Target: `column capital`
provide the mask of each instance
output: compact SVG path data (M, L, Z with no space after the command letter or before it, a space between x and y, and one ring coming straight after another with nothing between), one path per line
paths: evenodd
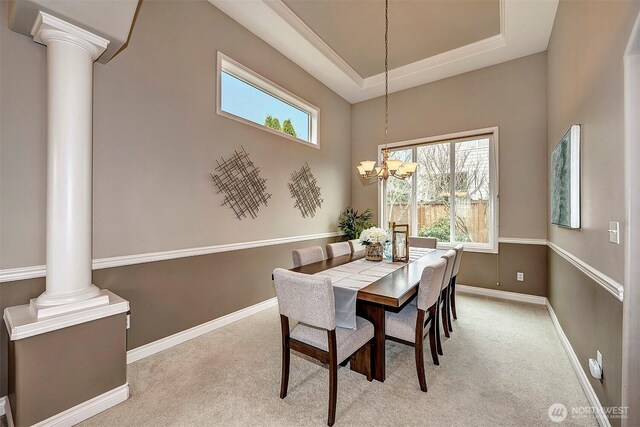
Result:
M91 56L94 61L107 49L109 41L99 36L70 23L41 11L39 11L31 31L34 41L41 44L46 45L55 40L61 41L73 44L86 50Z

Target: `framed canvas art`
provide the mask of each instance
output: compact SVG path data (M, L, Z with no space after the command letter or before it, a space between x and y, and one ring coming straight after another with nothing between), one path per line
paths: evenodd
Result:
M551 156L551 191L550 195L551 217L551 223L564 227L575 229L580 229L580 125L572 125L555 147Z

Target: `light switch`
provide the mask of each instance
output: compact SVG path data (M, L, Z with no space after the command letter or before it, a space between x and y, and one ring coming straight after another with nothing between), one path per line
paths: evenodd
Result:
M517 281L524 281L524 273L520 272L517 272Z
M611 243L620 244L620 239L619 222L610 222L609 225L609 240Z

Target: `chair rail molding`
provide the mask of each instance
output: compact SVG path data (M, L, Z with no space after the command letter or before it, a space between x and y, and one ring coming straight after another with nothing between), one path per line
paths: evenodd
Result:
M235 243L216 245L204 247L190 248L122 256L94 259L92 265L92 269L96 270L131 265L175 259L224 252L256 248L260 247L318 239L336 237L340 235L338 231L313 234ZM23 280L42 277L46 277L46 265L12 268L0 270L0 283Z
M619 283L612 278L588 264L574 255L563 249L549 240L548 246L555 252L570 263L577 268L619 300L623 302L624 296L624 289L623 285Z

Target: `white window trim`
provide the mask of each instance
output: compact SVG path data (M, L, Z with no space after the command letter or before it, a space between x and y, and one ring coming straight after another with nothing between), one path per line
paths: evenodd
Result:
M387 148L391 149L404 147L409 148L430 143L440 142L482 135L491 135L489 158L489 169L490 177L489 196L492 201L490 205L491 210L490 214L494 225L489 231L489 244L478 244L461 242L464 246L465 250L470 252L491 253L498 254L499 218L499 128L495 126L486 128L428 137L410 140L388 143ZM378 184L378 219L381 226L385 225L385 216L386 198L384 182L380 180ZM438 249L451 249L458 243L438 242ZM378 163L382 162L382 151L386 146L381 143L378 147ZM417 219L413 217L411 235L417 235ZM415 188L417 177L413 175L413 188ZM412 217L416 209L412 208ZM417 203L414 199L411 203ZM392 177L388 179L396 179Z
M320 114L320 109L314 105L306 101L273 82L241 64L219 51L217 51L217 56L216 79L217 83L216 98L216 111L218 115L238 121L279 136L318 149L320 148L319 126ZM221 107L221 80L222 70L291 105L302 110L310 115L310 122L309 127L310 137L310 141L303 140L254 122L233 114L223 111Z

